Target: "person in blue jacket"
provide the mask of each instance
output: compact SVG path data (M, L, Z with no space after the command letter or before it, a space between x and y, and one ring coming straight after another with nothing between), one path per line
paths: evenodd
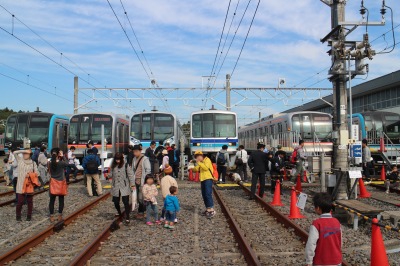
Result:
M164 203L164 208L166 211L166 218L164 226L164 228L174 229L174 225L176 217L177 212L179 212L180 208L179 201L176 195L178 194L178 188L175 186L171 186L169 190L170 194L166 196Z
M85 177L86 175L87 183L87 188L89 196L89 197L93 197L92 179L96 185L97 194L98 196L102 195L102 186L100 180L99 171L99 167L101 163L99 157L94 152L91 148L87 151L87 155L83 158L82 168L83 166Z

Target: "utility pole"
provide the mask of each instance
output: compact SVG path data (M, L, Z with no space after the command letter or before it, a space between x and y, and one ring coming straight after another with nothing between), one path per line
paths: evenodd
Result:
M79 88L78 83L78 78L76 75L74 78L74 114L77 114L78 112L78 92Z
M347 79L351 80L354 76L367 74L368 69L368 64L364 64L364 58L368 58L371 60L375 53L370 47L368 32L364 34L362 42L349 41L345 38L359 26L380 26L385 25L385 3L383 0L381 9L382 21L378 22L365 21L365 14L367 10L364 6L364 2L362 0L360 12L362 16L362 21L356 22L345 22L345 16L346 0L320 0L331 8L331 30L320 42L327 42L331 49L329 53L332 59L332 65L329 71L330 79L333 86L333 152L333 171L335 172L337 183L332 195L336 199L348 199L348 182L349 161L348 146L350 142L349 133L348 113L352 114L352 110L348 111L348 102L346 85ZM347 64L347 60L355 62L354 70L351 69L351 63Z
M230 76L231 78L230 74L227 74L226 77L226 110L229 111L231 110L231 93L230 80Z

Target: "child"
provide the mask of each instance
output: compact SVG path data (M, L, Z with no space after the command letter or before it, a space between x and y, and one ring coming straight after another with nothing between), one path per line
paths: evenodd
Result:
M166 220L164 226L165 228L174 229L174 224L176 217L177 212L179 212L180 208L178 199L176 195L178 194L178 188L174 186L171 186L169 190L171 192L170 193L166 198L164 202L164 207L166 211Z
M339 221L331 216L332 204L332 200L330 195L326 193L319 193L314 196L313 200L315 208L315 212L321 217L315 220L314 220L310 228L308 240L306 246L305 254L306 258L306 263L308 266L315 265L340 265L342 262L342 253L341 249L342 243L342 238L341 227Z
M6 186L9 186L11 181L9 175L11 166L8 162L8 158L4 158L3 160L4 164L4 168L3 173L4 171L4 177L6 182Z
M156 186L154 183L154 179L152 175L147 175L145 178L145 183L143 187L143 193L144 203L146 207L146 224L150 226L154 224L151 221L151 212L153 212L154 219L156 224L160 224L160 222L158 219L158 210L156 196L158 195L158 191Z
M165 170L164 168L164 173L165 175L161 177L161 181L160 183L163 200L165 201L165 199L170 192L170 187L173 186L178 187L178 185L176 179L171 176L171 175L173 171L172 167L168 164L167 163ZM166 217L165 216L165 208L162 208L161 221L164 221ZM177 218L176 220L173 222L177 222Z

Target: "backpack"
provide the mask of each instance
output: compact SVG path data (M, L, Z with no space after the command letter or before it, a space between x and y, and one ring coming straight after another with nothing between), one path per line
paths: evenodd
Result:
M163 155L162 153L165 148L166 147L159 147L157 148L158 150L156 154L156 158L160 161L164 160L163 159Z
M217 169L217 165L215 163L211 164L213 165L213 169L211 170L210 168L209 170L212 175L215 181L216 179L218 182L219 177L219 174Z
M90 158L86 164L86 169L88 174L94 174L98 173L98 169L99 165L97 162L96 157L92 157L94 158Z
M226 164L225 153L220 152L218 155L217 160L217 165L224 166Z
M36 149L33 154L32 156L32 160L38 164L38 158L40 151L39 149Z
M290 163L295 164L297 162L298 148L295 148L293 152L290 159Z
M174 150L174 163L178 162L177 154L177 150Z

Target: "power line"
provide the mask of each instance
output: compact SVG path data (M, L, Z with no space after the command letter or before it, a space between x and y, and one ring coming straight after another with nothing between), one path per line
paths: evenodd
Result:
M107 0L108 3L112 11L120 26L129 42L131 47L140 63L150 82L151 80L151 78L147 70L144 65L142 60L140 59L139 55L134 47L132 42L130 38L117 15L109 0ZM128 20L132 30L133 31L136 38L137 38L132 26L132 25L125 9L123 5L122 1L120 1ZM164 100L163 103L167 110L168 109L169 109ZM149 66L149 70L152 75L154 74L152 72ZM139 47L142 51L143 52L139 43L138 41Z
M244 11L242 16L239 22L233 37L232 38L230 44L222 62L215 78L214 77L214 82L212 88L214 87L217 79L223 66L229 52L234 41L238 31L240 27L244 17L247 11L250 4L251 0L249 0L246 6L245 11Z
M232 0L230 0L228 4L228 6L225 17L223 27L221 33L219 42L216 54L215 55L215 56L211 72L210 71L210 76L208 80L209 82L211 77L214 70L214 69L218 54L222 39L225 27L228 14L230 9L231 1ZM209 83L208 81L208 85L209 87Z
M122 1L123 0L120 0L121 5L124 11L126 17L129 23L131 29L133 33L139 47L142 55L152 76L154 77L154 75L151 69L147 59L142 48L138 38L133 27L131 22L127 13L124 5Z
M126 31L117 15L109 0L107 0L108 3L112 11L120 26L128 40L132 49L136 55L136 56L140 63L147 76L150 81L151 79L151 78L143 63L138 54L132 43L132 42L129 37L129 36Z
M68 72L76 76L83 81L92 87L96 89L96 87L87 80L84 79L60 63L59 63L31 45L24 41L20 38L14 34L14 18L27 28L38 37L47 44L60 54L63 59L63 57L65 58L69 61L88 75L88 79L91 75L71 59L65 55L53 45L45 39L25 23L17 17L4 7L5 6L0 5L4 10L12 16L13 20L12 19L13 28L12 32L10 32L2 27L0 25L0 29L1 29L24 44L40 54L46 58L64 69ZM113 99L102 92L101 93L112 100ZM91 96L87 94L82 92L85 96L91 97ZM100 83L98 80L97 81Z
M254 19L258 10L259 5L261 0L259 0L255 11L250 25L244 41L240 52L233 69L231 73L231 77L232 77L237 65L242 53L243 49L245 45L250 31L253 23L254 21Z

